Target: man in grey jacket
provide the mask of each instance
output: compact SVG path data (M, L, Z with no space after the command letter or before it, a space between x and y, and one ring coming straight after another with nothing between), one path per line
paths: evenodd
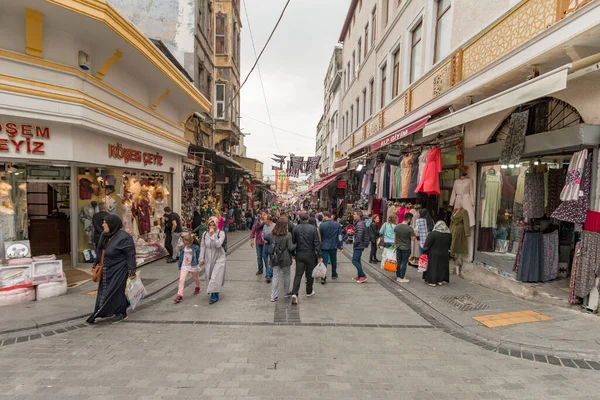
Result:
M364 251L369 245L369 237L362 211L358 210L353 213L353 219L355 223L355 232L353 252L352 262L357 270L357 277L351 278L358 283L364 283L367 279L362 267L361 258Z
M337 251L342 252L341 227L337 221L331 220L331 213L327 212L323 212L324 217L322 222L319 227L322 245L322 253L326 263L331 262L332 279L338 279L337 268ZM326 276L320 280L322 284L326 284Z

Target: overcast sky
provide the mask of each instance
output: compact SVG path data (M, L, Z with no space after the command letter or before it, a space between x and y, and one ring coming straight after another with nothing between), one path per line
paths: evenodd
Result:
M323 111L323 82L334 47L337 43L348 8L350 0L292 0L275 34L259 62L264 87L273 125L307 137L301 137L275 128L278 150L270 127L254 120L269 122L257 68L241 91L241 125L244 133L251 133L245 139L248 157L256 158L264 163L264 173L273 178L271 153L294 154L305 157L314 155L316 128ZM286 0L245 0L257 53L262 49L284 6ZM242 30L242 67L241 80L246 77L255 59L243 2L241 6Z

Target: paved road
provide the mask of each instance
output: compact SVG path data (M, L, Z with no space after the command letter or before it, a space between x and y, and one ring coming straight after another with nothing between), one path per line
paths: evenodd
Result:
M299 307L291 307L282 297L275 304L269 301L270 287L261 276L255 276L254 251L245 246L229 255L226 285L219 303L209 306L204 281L201 295L193 297L193 287L188 285L182 304L173 304L174 292L165 293L164 299L131 314L128 322L118 325L101 324L0 348L0 399L299 399L304 398L337 399L565 399L597 399L596 381L600 371L559 367L495 353L449 334L405 302L401 287L371 279L361 286L349 280L356 272L346 256L341 256L340 279L315 287L317 294L311 298L301 295Z

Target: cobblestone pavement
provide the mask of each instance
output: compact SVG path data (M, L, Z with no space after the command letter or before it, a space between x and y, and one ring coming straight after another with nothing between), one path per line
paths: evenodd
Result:
M340 255L339 280L315 285L316 296L308 298L301 293L299 305L292 307L282 295L276 303L269 302L270 285L266 284L263 276L255 276L255 251L246 245L229 255L226 283L219 302L209 306L203 281L201 295L193 296L191 286L187 287L182 304L173 304L175 284L167 289L160 299L130 314L129 321L119 325L99 324L25 342L0 347L0 399L297 399L302 398L355 399L597 399L597 389L593 383L600 372L590 369L567 368L513 357L490 351L451 335L402 296L402 287L373 278L361 286L349 280L356 272L345 255ZM289 322L281 324L273 322L283 318Z

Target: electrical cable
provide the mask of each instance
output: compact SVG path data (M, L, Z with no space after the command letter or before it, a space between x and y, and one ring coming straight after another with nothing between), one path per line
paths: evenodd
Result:
M297 136L314 140L317 139L313 136L310 136L304 135L275 126L272 125L266 122L262 121L259 120L249 116L249 115L242 113L240 114L244 116L244 117L264 125L269 126L277 130L291 134Z
M247 9L245 0L242 1L246 17L248 24L248 28L255 57L257 58L257 64L256 64L260 82L264 100L268 118L275 144L278 152L280 152L280 150L274 129L269 108L266 94L263 81L262 76L258 62L258 58L255 44L252 33L250 21ZM240 87L241 90L243 83Z

